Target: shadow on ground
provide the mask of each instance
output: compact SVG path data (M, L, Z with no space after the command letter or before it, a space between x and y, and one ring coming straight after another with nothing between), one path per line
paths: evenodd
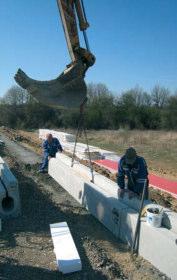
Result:
M31 280L39 280L37 279L48 280L68 279L77 280L77 279L84 280L90 280L95 279L106 280L107 278L100 273L96 272L88 275L88 273L83 273L83 274L79 276L78 273L73 273L67 276L62 275L62 274L57 271L52 271L45 269L40 268L38 267L34 267L26 265L20 265L16 263L15 263L13 259L7 259L4 264L0 264L0 279L3 280L8 280L17 279L22 280L20 279Z
M113 239L112 234L107 230L93 217L74 201L67 193L47 175L45 180L50 187L57 189L57 193L59 202L53 201L51 192L44 191L44 186L37 183L31 177L25 176L20 172L16 170L17 166L12 172L15 174L19 181L20 194L21 198L22 215L18 218L11 220L7 220L3 222L3 230L0 235L0 279L8 280L27 279L52 279L66 279L81 280L88 279L103 280L108 279L102 272L102 270L93 268L94 259L98 262L102 260L97 259L97 250L92 241L88 242L91 250L93 250L92 259L92 264L88 256L88 246L86 250L84 243L85 240L104 239L109 240ZM50 233L49 224L63 221L67 221L71 231L77 248L82 261L83 268L82 272L80 272L64 276L57 271L56 272L55 257L53 250ZM115 243L118 241L115 238Z

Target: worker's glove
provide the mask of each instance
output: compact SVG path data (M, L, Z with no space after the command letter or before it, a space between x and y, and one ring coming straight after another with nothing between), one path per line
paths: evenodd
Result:
M120 188L118 190L118 198L123 198L125 193L125 190Z

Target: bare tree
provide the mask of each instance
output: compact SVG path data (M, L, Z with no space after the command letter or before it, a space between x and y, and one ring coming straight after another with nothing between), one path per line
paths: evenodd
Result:
M20 105L27 103L30 97L29 96L28 92L24 89L20 88L22 87L17 86L13 86L9 89L8 89L3 98L3 103L15 106Z
M169 96L170 96L170 92L167 88L159 86L160 85L156 85L153 89L151 94L153 105L158 108L162 108L167 104Z
M101 83L93 84L95 83L89 83L87 86L87 91L89 99L90 103L91 102L96 98L96 99L101 97L102 99L104 95L106 98L107 96L111 96L112 94L108 88L105 84Z

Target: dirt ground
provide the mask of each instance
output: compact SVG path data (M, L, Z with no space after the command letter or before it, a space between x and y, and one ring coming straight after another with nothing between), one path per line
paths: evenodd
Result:
M22 159L17 156L14 157L16 146L13 145L0 152L3 157L8 163L12 171L18 179L19 183L22 211L22 215L17 218L4 221L2 225L3 230L0 234L0 279L7 280L42 279L85 280L107 280L125 279L136 280L151 280L169 279L146 261L139 257L131 257L129 250L125 244L113 237L113 235L82 207L61 187L48 175L38 175L36 171L38 168L38 164L32 164L24 163ZM49 223L67 221L74 239L82 261L83 267L81 272L68 275L63 275L57 271L51 236L50 237ZM35 153L31 153L32 158ZM20 145L16 143L19 147L20 150Z

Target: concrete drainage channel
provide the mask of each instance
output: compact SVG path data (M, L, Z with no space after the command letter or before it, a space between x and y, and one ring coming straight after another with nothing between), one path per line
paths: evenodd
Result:
M63 154L57 154L57 157L50 160L49 165L49 174L67 191L94 216L102 223L118 238L130 245L131 246L135 230L138 213L139 201L135 199L129 200L128 198L120 199L117 198L117 184L94 171L94 183L90 182L90 169L78 163L76 163L72 169L71 164L71 159ZM139 254L154 265L162 272L172 279L177 279L177 240L177 214L165 208L165 214L163 222L164 227L156 228L151 227L146 223L146 219L142 217L141 230L139 242ZM149 204L150 200L145 202ZM168 229L165 227L168 223Z
M2 204L2 210L6 213L12 213L10 212L14 211L15 206L14 205L14 199L7 194L7 195L4 199L3 197Z
M20 202L18 186L18 182L6 164L0 156L0 218L5 219L3 218L16 217L20 214Z

